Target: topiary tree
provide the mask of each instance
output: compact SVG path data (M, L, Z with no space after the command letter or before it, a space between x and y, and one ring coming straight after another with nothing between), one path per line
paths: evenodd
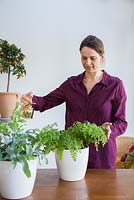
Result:
M23 62L25 58L25 56L22 52L20 47L19 49L15 44L11 44L7 41L2 39L0 39L0 73L6 73L8 75L7 80L7 87L6 91L9 92L10 80L10 76L13 75L17 76L17 80L25 75L26 75L26 70L24 65Z

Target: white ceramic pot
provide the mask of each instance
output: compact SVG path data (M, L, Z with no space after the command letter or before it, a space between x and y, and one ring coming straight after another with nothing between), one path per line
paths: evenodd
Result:
M67 181L76 181L84 179L86 173L88 161L89 151L89 146L88 148L82 149L81 150L77 155L76 161L73 160L70 154L70 152L69 150L65 150L63 151L63 155L62 160L59 160L56 152L56 155L55 153L56 158L56 162L59 175L60 179Z
M13 166L10 161L0 161L0 192L2 197L9 199L17 199L24 198L30 195L31 195L35 181L37 168L37 160L31 160L33 161L28 161L30 170L31 172L31 177L29 178L27 178L23 171L22 166L20 163L17 164L15 168L13 168Z

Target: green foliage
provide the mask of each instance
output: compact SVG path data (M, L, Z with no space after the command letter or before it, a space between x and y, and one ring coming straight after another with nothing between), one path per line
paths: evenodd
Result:
M15 45L16 44L11 44L7 41L2 39L0 39L0 72L1 74L4 73L8 74L7 91L7 93L9 89L10 75L11 74L18 77L16 78L18 79L26 75L26 72L25 67L23 63L25 56L21 51L22 50Z
M107 138L105 130L102 126L97 126L96 124L92 124L88 122L80 123L82 122L76 122L70 127L66 130L58 130L56 124L46 126L40 130L38 129L31 129L27 131L23 128L26 124L26 120L22 116L22 110L20 106L18 102L14 111L11 117L11 121L8 123L4 123L0 120L0 160L12 161L14 168L18 162L22 164L23 170L27 177L31 176L28 164L28 160L36 159L37 157L41 158L42 157L46 158L45 155L51 152L57 151L59 159L62 159L62 155L64 150L69 150L73 160L76 160L77 153L81 151L81 149L86 147L91 143L95 144L97 151L98 149L98 145L101 144L104 146L107 142Z
M40 157L44 157L44 149L39 139L38 135L41 131L38 129L31 129L27 131L23 128L26 124L26 119L25 121L23 117L22 119L22 110L20 107L19 103L17 101L16 107L11 117L11 121L9 123L5 123L1 121L0 122L0 160L9 161L11 161L14 166L15 167L17 163L18 162L22 164L24 173L25 173L27 177L30 177L31 175L27 161L30 160L36 159L37 157L42 158Z
M80 150L83 146L82 142L79 138L74 135L70 134L71 133L67 130L58 131L58 129L56 129L56 124L55 124L51 126L47 126L42 129L39 135L40 138L41 137L40 141L41 140L45 150L44 153L47 154L53 151L57 150L58 155L59 159L62 159L62 155L64 150L66 149L70 150L71 155L74 160L76 159L77 152L80 151Z
M74 161L75 160L76 160L77 153L83 148L88 147L91 143L95 144L96 150L98 150L98 145L101 144L104 146L107 142L107 137L104 128L101 126L97 126L96 124L92 124L88 122L80 123L82 122L77 122L74 124L66 130L58 131L55 127L55 125L51 126L44 127L41 131L39 137L41 137L42 143L44 147L45 151L44 153L46 154L52 151L53 151L57 150L58 158L61 159L62 159L62 155L64 150L70 150L70 153Z
M60 131L58 131L57 127L56 129L57 124L52 124L54 125L49 125L43 128L40 132L40 134L39 134L37 139L40 141L42 141L42 145L45 147L44 150L44 154L48 154L49 152L53 151L57 148L60 137Z
M94 123L87 122L81 123L83 122L77 122L75 123L70 127L68 129L69 132L79 138L83 141L83 144L86 148L89 144L93 143L95 145L96 149L97 151L98 149L98 145L101 144L104 146L107 142L107 138L105 128L102 126L98 126Z

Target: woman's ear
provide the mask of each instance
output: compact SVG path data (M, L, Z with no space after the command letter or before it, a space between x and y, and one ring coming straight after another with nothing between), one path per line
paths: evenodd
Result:
M104 53L101 57L101 67L104 71L105 65L105 57Z
M105 55L103 54L101 57L102 63L103 63L105 59Z

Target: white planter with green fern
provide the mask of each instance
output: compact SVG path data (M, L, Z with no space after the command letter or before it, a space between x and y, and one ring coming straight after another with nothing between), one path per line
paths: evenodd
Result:
M68 128L69 129L59 131L53 126L49 126L45 127L41 130L40 135L42 142L42 144L45 148L45 154L47 154L51 152L56 152L56 158L57 166L59 174L59 178L68 181L75 181L83 179L85 175L87 167L88 159L90 159L89 151L88 150L89 144L94 144L96 148L96 152L98 150L98 146L101 144L103 147L107 142L107 137L106 133L105 128L101 126L97 126L96 124L92 124L89 122L77 122Z
M37 166L37 159L28 161L29 168L31 173L31 175L29 178L24 174L21 163L17 163L15 167L15 169L13 166L11 162L12 161L0 161L0 192L2 197L9 199L17 199L24 198L30 195L31 195L34 185L36 176Z

